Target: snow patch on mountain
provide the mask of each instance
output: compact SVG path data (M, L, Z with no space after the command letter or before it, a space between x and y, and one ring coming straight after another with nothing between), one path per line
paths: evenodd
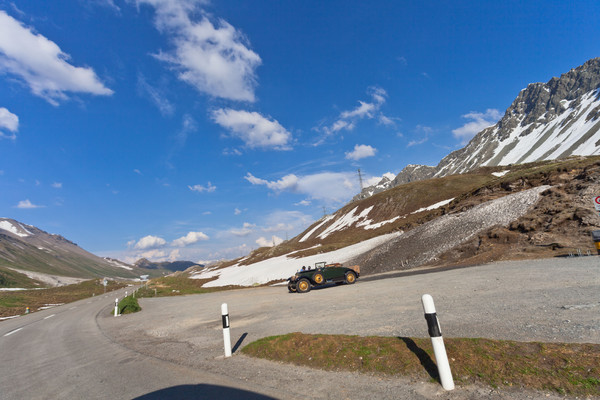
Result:
M397 238L401 233L397 232L383 235L349 246L333 251L300 258L290 257L291 253L286 255L272 258L249 265L235 265L221 269L209 267L189 277L193 279L205 279L219 277L215 280L207 283L202 287L218 287L231 285L248 286L267 283L271 281L286 279L298 271L304 265L314 265L314 263L323 261L343 263L390 240Z
M424 207L412 212L411 214L414 214L425 211L430 211L435 209L440 208L448 204L454 200L454 197L450 199L444 200L426 207Z
M5 220L0 220L0 229L2 229L20 237L27 237L32 235L33 234L20 224L16 226L8 220L4 219Z
M335 217L333 216L335 215L330 215L323 218L323 219L321 223L320 223L304 235L299 241L299 242L303 242L309 239L312 235L315 232L326 223Z

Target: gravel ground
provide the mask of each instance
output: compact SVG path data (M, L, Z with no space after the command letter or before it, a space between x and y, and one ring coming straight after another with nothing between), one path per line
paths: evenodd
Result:
M422 294L431 293L436 304L442 332L445 337L477 337L530 341L600 343L600 257L571 258L504 262L480 266L399 277L358 282L354 285L336 286L312 291L307 294L289 294L284 286L230 291L201 295L141 300L142 312L115 318L109 316L110 304L96 321L108 337L138 352L182 365L232 377L270 393L276 390L282 399L393 399L495 399L566 398L553 393L542 393L512 388L460 387L451 392L444 391L439 384L400 378L377 377L355 373L326 372L250 358L235 352L232 358L224 359L220 307L223 302L229 304L232 343L241 342L241 347L262 337L292 332L427 337L427 329L420 300Z
M480 204L466 211L445 215L423 224L390 241L375 248L346 263L348 265L360 265L364 272L375 273L392 270L409 269L421 266L433 260L439 255L464 243L481 233L495 226L506 226L523 215L537 203L542 192L551 187L544 185L512 194Z

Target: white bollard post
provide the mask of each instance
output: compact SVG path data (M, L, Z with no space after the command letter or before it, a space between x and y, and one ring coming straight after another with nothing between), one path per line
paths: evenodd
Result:
M231 357L232 353L231 349L230 328L228 309L227 303L223 303L221 307L222 316L223 330L224 343L225 357Z
M455 388L444 343L439 324L432 296L426 294L422 296L422 302L428 327L429 334L431 338L435 358L442 386L444 389L449 391Z
M115 304L114 317L117 317L118 315L118 298L115 299Z

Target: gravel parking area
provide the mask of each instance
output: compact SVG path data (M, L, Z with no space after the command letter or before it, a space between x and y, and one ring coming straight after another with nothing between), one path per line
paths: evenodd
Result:
M154 357L236 378L247 383L280 391L282 399L310 398L323 399L405 398L410 399L472 399L485 397L494 399L565 398L552 393L537 393L517 389L462 387L447 393L436 383L411 381L407 379L375 377L353 373L324 372L254 359L235 353L231 359L223 359L223 345L220 311L221 303L227 303L230 311L232 343L242 346L262 337L292 332L427 337L427 329L420 300L422 294L430 293L435 301L444 337L479 337L528 341L600 343L600 257L577 257L545 260L503 262L480 266L399 277L358 282L354 285L335 286L312 291L307 294L289 294L285 286L246 289L201 295L141 300L142 312L117 318L108 316L110 306L96 319L107 336L127 347Z

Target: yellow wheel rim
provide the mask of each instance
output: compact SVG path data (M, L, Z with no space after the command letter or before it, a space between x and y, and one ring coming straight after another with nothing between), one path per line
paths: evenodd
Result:
M304 281L303 281L298 284L298 288L300 291L304 291L308 289L308 283Z
M347 281L351 283L355 281L355 277L354 274L350 273L347 277Z
M314 276L314 280L317 284L321 284L323 281L323 276L320 274L318 274Z

